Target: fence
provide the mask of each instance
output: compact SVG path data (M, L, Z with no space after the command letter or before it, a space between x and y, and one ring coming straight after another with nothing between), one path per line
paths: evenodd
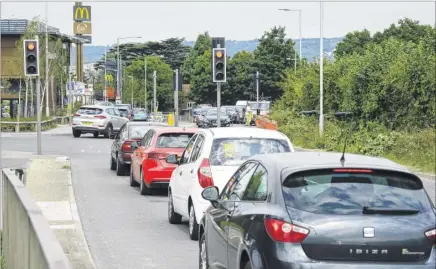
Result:
M1 131L4 132L21 132L19 131L29 132L36 131L36 127L37 123L36 121L22 121L18 122L2 121L1 124L2 124ZM44 121L41 121L41 130L43 131L55 127L56 124L69 124L69 119L68 115L63 117L53 117L52 119Z
M2 230L2 255L4 258L6 269L71 269L71 266L54 233L49 226L48 222L37 205L32 199L26 188L17 176L15 169L3 169L2 174L1 187L1 209L0 222Z

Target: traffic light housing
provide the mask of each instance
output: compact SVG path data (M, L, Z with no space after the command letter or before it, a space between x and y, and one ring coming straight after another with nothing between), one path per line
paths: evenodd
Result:
M39 76L39 48L38 41L36 40L24 40L23 46L24 48L24 72L25 76Z
M213 82L226 82L226 49L224 48L213 48L212 52L213 54L213 60L212 64L213 74Z

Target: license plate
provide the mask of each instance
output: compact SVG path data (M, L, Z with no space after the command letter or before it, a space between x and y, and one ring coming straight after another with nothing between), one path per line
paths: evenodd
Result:
M83 125L88 125L89 126L93 124L92 122L82 122Z

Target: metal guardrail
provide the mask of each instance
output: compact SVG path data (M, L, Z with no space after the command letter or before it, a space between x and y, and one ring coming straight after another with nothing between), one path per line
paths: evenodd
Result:
M6 265L6 269L32 269L36 268L53 269L72 269L70 263L61 246L38 205L32 199L27 189L16 175L14 169L2 169L1 191L1 204L2 252Z
M6 121L2 121L2 125L16 125L10 129L14 129L17 133L24 129L25 130L29 130L32 126L34 131L36 131L37 127L36 126L37 122L35 121L22 121L18 122L18 121L14 122ZM69 124L69 119L68 115L63 117L53 117L52 119L44 121L41 121L41 127L43 131L47 126L48 125L49 126L53 124Z

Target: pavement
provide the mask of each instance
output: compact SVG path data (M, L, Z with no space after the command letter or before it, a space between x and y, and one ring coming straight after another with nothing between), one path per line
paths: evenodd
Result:
M93 259L96 269L144 269L148 268L171 269L175 268L179 269L198 268L198 243L190 240L188 234L188 227L186 222L180 225L170 225L167 220L167 193L163 191L152 196L141 196L137 188L129 187L128 176L120 177L109 169L111 139L95 138L91 135L84 135L79 138L72 138L70 127L62 127L43 134L42 139L42 148L43 154L57 156L62 155L70 157L72 174L72 184L78 211L86 241ZM3 167L7 164L26 164L31 169L39 170L34 168L35 163L36 139L34 135L14 136L2 136L2 145ZM67 204L69 200L65 198L67 191L55 191L63 183L65 189L69 188L67 182L56 184L53 176L45 182L54 186L45 190L46 194L50 193L56 197L56 201L50 200L41 194L40 202L47 202L40 205L52 212L59 211L52 203L59 202L57 208L63 207L68 211ZM427 191L433 200L435 196L435 181L430 178L422 177ZM58 163L54 164L52 159L51 164L39 163L45 170L59 169ZM71 221L72 211L62 216L63 221ZM55 215L52 219L60 218L61 212L57 214L51 214L47 213L49 217ZM70 225L64 223L50 222L54 225ZM63 177L61 171L57 171L57 178ZM193 126L189 123L183 126ZM59 232L63 229L55 229Z
M26 175L26 186L32 196L40 207L44 215L47 219L51 228L55 234L72 265L73 269L96 269L86 242L76 204L71 178L71 165L69 157L64 156L36 155L31 158Z

